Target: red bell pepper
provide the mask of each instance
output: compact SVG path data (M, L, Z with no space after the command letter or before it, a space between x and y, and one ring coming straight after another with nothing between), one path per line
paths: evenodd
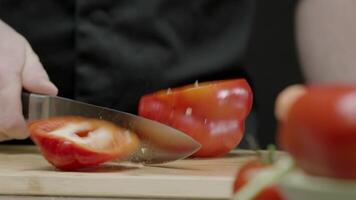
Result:
M75 170L87 167L95 166L110 160L123 158L137 149L139 142L138 137L133 133L127 130L121 128L107 121L77 117L60 117L48 119L40 120L29 123L28 127L32 139L37 145L46 160L60 170Z
M250 87L246 80L242 79L237 79L233 80L225 80L208 82L190 85L182 87L159 91L142 97L139 104L139 115L154 120L161 122L182 131L201 143L202 147L194 156L203 157L221 156L227 153L238 145L244 133L244 122L252 107L252 92Z

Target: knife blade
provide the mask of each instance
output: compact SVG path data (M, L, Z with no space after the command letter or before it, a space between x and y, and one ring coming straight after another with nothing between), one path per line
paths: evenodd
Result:
M137 163L146 164L159 164L186 158L188 157L200 149L201 145L189 136L180 131L160 123L138 116L128 113L112 109L85 103L61 97L22 92L23 113L26 119L30 121L58 116L81 116L91 118L101 119L113 122L117 125L130 130L136 133L140 139L141 145L136 152L129 156L126 160Z

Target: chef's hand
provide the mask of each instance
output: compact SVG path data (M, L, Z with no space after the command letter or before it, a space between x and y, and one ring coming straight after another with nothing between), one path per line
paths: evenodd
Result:
M38 56L34 53L30 45L26 39L2 21L0 19L0 141L15 139L23 139L29 136L26 126L24 118L22 114L21 95L22 88L26 89L27 91L51 95L57 95L57 89L54 84L50 82L47 74L39 60Z

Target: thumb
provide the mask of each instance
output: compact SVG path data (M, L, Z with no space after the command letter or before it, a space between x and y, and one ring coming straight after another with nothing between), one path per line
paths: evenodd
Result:
M32 49L28 42L26 42L25 47L26 54L26 58L24 66L22 73L22 79L23 87L28 91L36 93L51 95L57 95L58 91L57 87L51 82L38 57L34 51Z

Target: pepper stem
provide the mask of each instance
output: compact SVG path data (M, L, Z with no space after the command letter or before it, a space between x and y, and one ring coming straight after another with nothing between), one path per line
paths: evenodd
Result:
M269 144L267 147L267 154L264 154L261 149L256 140L252 135L248 134L246 134L246 140L250 148L255 151L256 154L264 164L273 164L276 160L276 146L273 144Z
M276 146L272 144L269 144L267 147L267 151L268 151L264 161L265 161L266 164L273 164L276 160Z

